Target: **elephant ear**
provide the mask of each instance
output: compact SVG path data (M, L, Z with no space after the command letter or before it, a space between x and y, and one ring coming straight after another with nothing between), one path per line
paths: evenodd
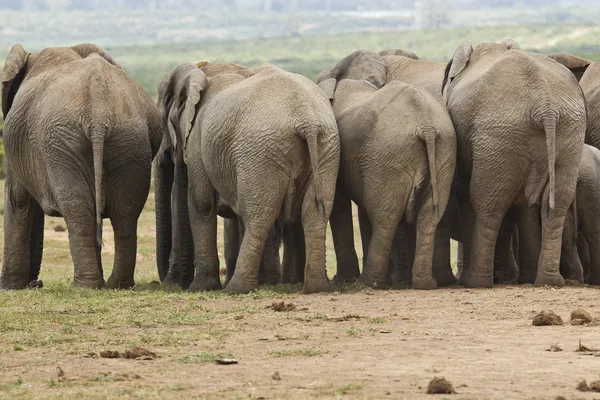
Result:
M419 58L415 53L408 51L400 49L385 49L387 50L383 50L378 53L380 56L393 55L403 56L409 58L417 60L419 60Z
M207 87L208 79L202 70L197 68L184 78L184 79L179 89L177 104L179 104L179 108L177 113L180 117L179 125L181 126L184 144L183 148L185 149L187 144L187 140L191 132L196 115L197 106L200 102L201 98L201 92Z
M1 99L2 103L2 110L4 118L6 118L16 94L25 76L27 63L30 55L23 47L21 44L16 44L11 48L4 65L1 81L2 81L2 95Z
M473 51L473 47L469 41L462 41L456 50L451 61L450 61L447 73L447 80L450 81L463 71L466 67L469 61L471 55Z
M158 106L163 118L163 122L165 127L168 131L174 155L182 154L185 147L185 143L191 131L196 112L197 105L200 102L202 90L206 87L208 81L206 76L202 70L198 68L196 64L191 63L187 63L176 66L161 82L158 89Z
M587 69L592 63L592 61L576 56L570 54L564 53L552 53L547 56L567 67L573 74L579 82Z
M95 53L105 59L106 61L120 69L122 68L114 59L110 53L104 49L94 44L88 43L83 43L71 47L74 51L78 53L82 58L87 58L90 54Z
M521 50L521 48L518 44L517 42L512 39L507 39L502 42L502 45L508 50L514 49L517 50Z

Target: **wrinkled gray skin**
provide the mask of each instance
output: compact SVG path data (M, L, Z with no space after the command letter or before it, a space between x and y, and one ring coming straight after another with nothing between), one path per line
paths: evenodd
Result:
M29 53L20 45L13 46L6 60L2 76L2 105L5 118L4 143L8 166L5 194L5 244L1 286L6 289L21 289L37 279L42 255L44 214L64 217L68 228L70 248L74 264L74 286L98 288L105 286L100 259L101 218L111 218L115 237L115 258L113 271L106 284L109 288L129 288L133 286L137 244L137 221L148 195L152 160L162 137L160 114L147 93L129 78L108 52L92 44L82 44L71 47L48 48L38 53Z
M378 53L361 50L350 55L319 75L317 82L331 98L340 133L342 152L337 194L331 218L332 231L338 260L338 279L350 279L358 272L358 266L353 239L351 200L358 205L361 216L361 232L368 255L360 279L364 284L384 289L388 284L388 265L397 227L403 220L415 251L412 272L412 287L419 289L431 289L437 287L432 268L436 228L446 208L456 161L456 138L450 117L444 107L424 89L397 81L383 85L386 79L386 67Z
M583 282L583 275L589 275L588 282L593 285L600 285L600 228L598 224L600 217L600 150L590 145L584 145L580 166L577 186L576 199L577 219L568 218L565 224L565 230L567 234L563 234L563 252L566 257L562 257L561 263L567 278ZM586 259L587 263L580 262L578 251L580 247L585 256L586 251L581 240L585 240L589 253L588 257L582 257L582 262ZM584 272L581 263L586 267Z
M537 286L546 285L562 286L565 282L559 271L559 264L563 227L567 210L573 201L586 126L585 100L576 79L568 69L546 56L521 51L514 41L480 44L475 49L466 41L460 44L446 70L443 87L445 100L455 126L458 140L458 162L457 173L460 180L469 183L469 198L459 198L459 202L470 201L473 215L472 237L464 249L470 252L468 269L461 277L462 283L468 287L490 287L493 283L494 250L503 218L511 207L517 206L519 213L519 250L522 266L528 266L534 258L538 269L533 275ZM541 247L538 258L527 255L525 250L532 247L524 243L528 240L535 240L534 232L541 232ZM534 225L541 218L541 227Z
M301 220L307 245L304 284L305 294L329 289L325 266L325 241L326 227L333 202L339 162L339 135L333 114L327 98L319 88L307 78L267 65L251 69L230 65L221 73L207 73L203 71L223 66L203 63L199 64L182 64L174 68L162 81L159 88L159 106L162 110L169 134L163 141L169 143L163 147L175 153L175 172L180 167L186 171L187 187L181 185L175 173L173 192L187 190L187 209L193 237L194 278L190 290L207 290L220 288L216 239L217 193L243 222L244 232L235 270L225 289L233 292L246 293L259 285L259 265L269 233L279 217L283 221ZM161 214L171 206L169 192L157 195L157 213ZM166 242L164 234L171 229L158 225L157 230L157 244ZM173 214L176 220L186 220L186 214L169 210L168 221ZM158 170L157 179L165 177Z

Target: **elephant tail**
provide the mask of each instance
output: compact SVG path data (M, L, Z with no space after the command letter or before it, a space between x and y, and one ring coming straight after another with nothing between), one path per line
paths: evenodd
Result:
M320 177L319 170L318 143L318 136L316 133L312 133L305 136L305 140L306 140L310 157L311 164L311 168L313 172L313 179L315 199L318 209L325 210Z
M101 244L102 232L102 186L103 164L103 159L105 136L104 130L96 131L92 130L91 135L91 139L93 159L94 185L95 185L95 207L97 227L97 239L99 244Z
M542 123L546 136L546 141L548 161L549 183L549 211L554 210L555 204L555 155L556 129L557 119L555 115L551 114L542 115Z
M433 208L437 214L439 210L438 204L437 187L437 177L436 160L435 153L436 155L436 150L437 130L429 128L420 131L418 135L421 140L425 143L426 147L429 166L431 186L432 186L432 198Z

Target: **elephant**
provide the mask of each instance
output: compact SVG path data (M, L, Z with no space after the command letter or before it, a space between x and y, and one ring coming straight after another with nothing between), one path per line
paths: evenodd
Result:
M194 291L220 289L216 236L217 196L242 220L244 231L235 270L225 289L237 293L246 293L256 288L259 282L259 265L270 230L278 220L284 223L300 219L306 239L306 259L304 277L304 294L329 290L329 284L325 267L325 239L327 223L333 205L340 153L339 133L329 101L319 87L307 78L270 65L248 68L226 63L202 63L185 63L177 66L159 83L158 104L163 117L165 136L157 157L155 175L160 190L156 196L157 219L157 246L176 242L167 235L181 232L180 227L187 223L192 231L193 246L181 246L193 249L194 278L189 288ZM161 250L160 262L164 263L177 249L165 246ZM171 195L177 198L175 210L171 210ZM168 180L172 179L174 196L168 189ZM170 226L172 216L177 222L174 228Z
M563 253L569 255L561 260L561 269L565 269L565 274L568 278L583 283L585 275L587 277L586 281L593 285L600 285L600 228L597 223L600 219L600 150L590 145L585 144L583 150L578 176L575 202L576 216L566 220L565 229L570 235L563 235ZM583 257L579 258L579 249ZM586 253L590 254L585 257Z
M74 286L94 288L133 288L137 246L137 222L149 193L152 161L162 138L162 121L156 106L150 97L139 85L132 81L107 51L93 44L81 44L71 47L47 48L38 53L29 53L19 44L15 44L8 54L2 75L2 109L5 119L4 142L8 168L5 192L5 242L1 284L3 289L19 289L36 284L42 258L44 215L64 217L68 229L70 249L74 264ZM111 218L115 237L115 259L112 274L105 284L101 262L101 231L103 218Z
M552 53L547 56L561 63L571 69L578 81L582 89L587 103L588 113L587 127L585 143L600 149L600 63L594 62L574 55L563 53Z
M443 106L424 89L398 81L386 83L386 67L380 56L372 51L360 50L351 54L317 76L317 82L331 99L339 130L342 150L337 194L330 219L338 263L339 279L354 278L358 272L358 263L354 249L351 207L351 200L358 205L361 216L361 234L368 253L360 279L365 285L381 288L388 287L388 268L390 253L398 225L403 221L408 225L406 230L415 251L412 272L412 287L418 289L432 289L438 286L432 270L436 228L446 208L456 164L456 137L449 114Z
M458 199L470 205L474 216L470 230L472 237L463 244L470 255L468 268L461 277L461 283L468 287L491 287L493 283L494 250L503 219L511 207L516 207L518 214L520 260L536 261L537 272L521 261L520 279L533 279L536 286L546 285L563 286L564 280L559 271L562 233L567 211L574 198L586 126L586 108L584 96L572 72L559 63L544 55L522 51L516 42L507 40L501 43L483 43L474 48L468 41L461 42L446 68L443 83L443 98L452 118L457 133L458 151L457 178L468 185L468 195ZM541 232L539 256L528 254L526 242L535 238L535 232ZM541 220L541 227L536 227L535 222Z

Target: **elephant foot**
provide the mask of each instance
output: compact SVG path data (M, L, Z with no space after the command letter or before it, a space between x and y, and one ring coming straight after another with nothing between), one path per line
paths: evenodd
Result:
M194 292L207 291L216 291L224 289L219 278L211 277L196 277L187 290Z
M303 294L310 294L330 291L330 284L327 278L323 279L315 280L305 280L303 287Z
M413 278L411 287L414 289L419 290L427 290L436 289L438 286L437 280L432 277L428 278L422 279L417 279Z
M457 283L457 278L452 274L449 273L438 276L434 275L438 287L446 287L454 285Z
M474 275L467 272L462 275L458 283L468 288L493 288L493 276L486 277Z
M546 286L564 287L565 283L564 278L559 274L555 274L553 275L539 275L535 281L534 285L537 287Z
M565 280L568 280L577 282L581 284L584 284L584 281L583 270L579 270L581 271L577 271L569 272Z
M77 288L101 289L106 287L106 285L104 279L90 280L79 279L75 279L73 283L73 286Z
M596 286L600 286L600 277L598 276L590 276L589 280L588 281L589 285Z
M246 294L253 290L258 289L258 282L254 283L248 283L238 278L234 274L234 277L229 281L224 290L227 292L243 294Z
M32 280L34 281L30 281L28 285L29 288L43 288L43 281L41 280Z
M520 274L517 281L519 285L520 284L532 284L536 281L536 277L534 275L526 274Z
M387 280L385 277L381 279L377 279L367 274L363 274L359 279L359 280L363 285L374 288L379 289L388 289L389 287Z
M120 289L118 290L130 289L134 288L135 284L136 283L132 280L124 280L120 281L119 279L115 278L111 275L106 283L106 288L109 289Z
M2 280L0 283L0 289L5 290L19 290L26 289L28 286L28 281L19 281L21 280L16 281Z

